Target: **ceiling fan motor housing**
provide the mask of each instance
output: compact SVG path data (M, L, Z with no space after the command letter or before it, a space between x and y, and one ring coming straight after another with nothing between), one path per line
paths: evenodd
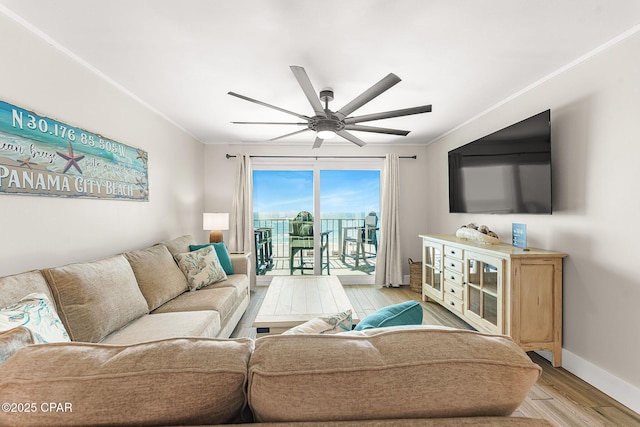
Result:
M310 119L308 123L308 128L316 132L323 131L332 131L337 133L345 128L345 123L341 121L336 117L332 115L330 119L325 117L319 116L315 116Z

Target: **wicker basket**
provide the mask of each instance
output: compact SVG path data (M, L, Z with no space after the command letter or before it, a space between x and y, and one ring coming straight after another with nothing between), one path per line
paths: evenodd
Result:
M410 289L415 292L422 293L422 267L421 262L414 262L410 257L408 260L409 264L410 274Z

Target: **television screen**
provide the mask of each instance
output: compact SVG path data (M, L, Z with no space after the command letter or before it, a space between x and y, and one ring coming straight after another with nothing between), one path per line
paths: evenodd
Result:
M529 118L448 152L449 174L449 204L451 213L515 213L548 214L552 213L551 148L550 109Z

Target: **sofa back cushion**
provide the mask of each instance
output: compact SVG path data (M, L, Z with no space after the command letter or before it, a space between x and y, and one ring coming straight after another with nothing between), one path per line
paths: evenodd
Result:
M126 346L80 343L37 345L24 348L0 367L0 402L38 402L37 411L28 413L10 412L0 413L0 425L42 426L49 425L190 425L227 423L237 420L246 404L247 367L254 342L248 338L231 340L181 338L149 342ZM41 410L40 404L53 401L60 402L60 408Z
M261 337L256 342L249 368L249 403L257 420L261 422L360 420L391 418L417 418L491 416L507 416L518 407L542 371L509 337L488 335L464 330L431 329L422 327L407 328L384 328L337 335L286 335Z
M174 256L181 253L185 253L190 251L190 245L194 245L197 243L194 238L190 235L185 235L169 240L160 243L160 245L166 246L170 253Z
M133 320L148 313L148 305L138 286L135 276L130 264L122 254L90 262L73 264L44 270L44 275L50 286L56 302L58 313L72 341L98 342L112 332L121 328Z
M139 287L148 304L148 310L151 311L173 298L188 290L188 284L184 275L176 263L173 257L165 245L157 245L146 249L125 253L127 259L131 265Z
M46 280L40 271L36 270L8 276L0 277L0 307L5 307L15 303L22 299L27 295L33 293L43 293L53 302L53 298Z

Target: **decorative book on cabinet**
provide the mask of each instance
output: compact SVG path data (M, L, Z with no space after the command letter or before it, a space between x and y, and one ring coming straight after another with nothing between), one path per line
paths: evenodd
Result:
M567 254L531 248L526 251L506 244L489 245L448 235L420 235L422 242L422 300L437 302L479 331L508 335L525 351L538 350L550 351L553 355L552 366L561 367L562 353L562 263Z

